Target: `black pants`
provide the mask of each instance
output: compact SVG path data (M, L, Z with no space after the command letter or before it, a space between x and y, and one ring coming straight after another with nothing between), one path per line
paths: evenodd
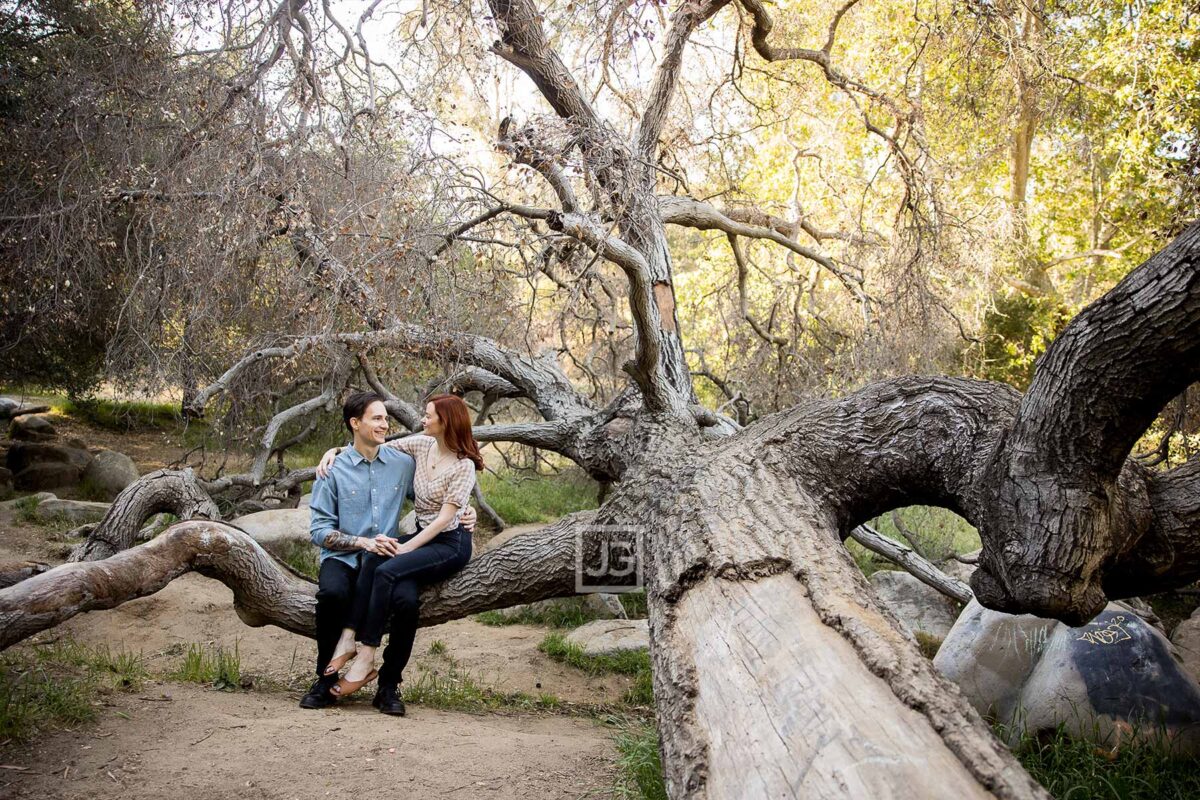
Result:
M316 625L317 657L316 672L319 677L324 677L324 671L331 659L342 630L347 626L347 621L352 611L357 578L359 571L358 567L332 557L324 560L320 565L316 598Z
M390 615L391 621L388 647L384 650L379 679L381 686L398 684L411 653L419 618L419 593L421 587L444 580L463 568L470 559L472 543L470 532L460 526L452 530L444 531L416 550L389 558L364 552L357 579L350 625L356 632L356 638L365 645L378 647ZM400 542L408 541L412 536L401 537Z

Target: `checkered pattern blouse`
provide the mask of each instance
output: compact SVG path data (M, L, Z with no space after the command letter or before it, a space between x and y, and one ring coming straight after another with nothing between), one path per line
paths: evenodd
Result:
M389 441L385 444L410 455L417 461L413 486L416 500L414 506L419 526L424 527L432 522L440 512L443 503L452 503L459 507L454 519L446 530L451 530L458 525L460 516L470 500L476 479L474 462L466 458L459 458L452 461L443 460L441 464L434 468L437 457L436 439L426 435L413 435Z

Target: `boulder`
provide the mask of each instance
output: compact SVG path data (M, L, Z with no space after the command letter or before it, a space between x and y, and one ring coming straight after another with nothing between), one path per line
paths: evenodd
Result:
M644 619L630 620L594 620L570 632L566 637L567 641L580 646L586 655L602 655L645 648L649 648L649 638L648 621Z
M11 416L14 411L21 407L21 403L11 398L5 397L0 397L0 418L7 418Z
M1182 668L1180 657L1163 634L1123 603L1111 603L1089 624L1074 628L1051 619L990 611L973 601L965 609L934 659L934 666L957 684L974 707L1005 725L1013 744L1024 731L1036 736L1062 725L1074 736L1112 747L1134 732L1151 736L1165 731L1180 753L1200 754L1200 684Z
M83 473L83 481L98 494L112 500L123 490L139 478L139 472L133 461L125 454L109 450L99 450L88 464Z
M907 572L888 570L876 572L870 577L870 581L881 601L913 632L922 632L944 640L959 616L960 608L956 602L923 583Z
M82 475L82 468L72 463L51 462L34 464L26 468L14 476L14 485L16 489L34 491L77 485Z
M595 614L600 618L627 619L628 616L617 594L608 593L590 593L583 595L583 603L584 607Z
M14 474L19 473L34 465L53 463L69 464L75 467L82 473L92 460L92 456L87 450L54 443L24 442L14 442L5 455L6 465Z
M971 577L977 569L977 563L965 563L952 557L938 565L940 569L948 575L957 579L969 585ZM977 561L981 554L981 550L977 550L970 553L963 554L963 558L973 559Z
M293 541L309 542L310 513L308 509L274 509L262 510L232 519L231 524L242 529L265 548L269 550L276 546Z
M55 498L41 502L35 509L34 514L39 520L48 521L65 518L76 524L99 521L108 511L110 504L106 503L59 499Z
M10 497L14 490L13 475L12 471L4 467L0 467L0 500L4 500Z
M16 417L12 421L9 428L9 437L15 440L19 440L35 442L42 442L52 440L58 433L46 417L33 415Z
M1184 669L1195 679L1200 681L1200 608L1197 608L1188 619L1184 620L1177 625L1170 638L1181 658Z

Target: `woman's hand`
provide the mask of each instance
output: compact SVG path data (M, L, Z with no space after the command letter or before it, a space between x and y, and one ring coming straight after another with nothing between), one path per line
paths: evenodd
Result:
M327 476L334 461L341 448L334 447L326 451L322 457L316 469L316 477L323 479Z

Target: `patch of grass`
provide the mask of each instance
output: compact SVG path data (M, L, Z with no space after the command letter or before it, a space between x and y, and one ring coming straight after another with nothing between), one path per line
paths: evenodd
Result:
M526 607L516 614L506 615L500 611L488 611L474 615L477 621L490 626L500 626L518 624L538 625L563 629L572 629L604 616L599 612L585 606L583 597L570 597L538 605L534 608Z
M1114 751L1086 740L1071 737L1061 725L1053 734L1036 739L1031 736L1024 737L1014 750L1022 765L1056 798L1063 800L1177 800L1200 797L1200 759L1180 756L1172 752L1166 737L1151 737L1145 740L1127 741Z
M141 655L122 650L113 653L108 647L90 648L67 638L49 644L11 650L0 656L0 740L9 739L25 741L42 731L58 727L67 727L92 721L96 716L97 697L110 690L137 690L147 675Z
M54 408L56 412L85 422L94 426L116 431L126 432L136 430L164 430L174 428L183 422L179 404L144 401L119 401L100 398L67 398Z
M615 594L624 608L627 616L631 619L644 619L648 617L648 608L646 594L644 590L628 592L622 592Z
M36 508L40 504L36 496L31 495L17 499L12 507L18 521L27 524L40 524L36 514Z
M943 639L923 631L916 631L914 634L921 652L925 657L931 660L935 657L942 644Z
M480 486L489 504L511 525L551 521L570 513L597 507L597 483L580 471L569 470L554 476L521 476L511 473L496 475L487 472L480 476Z
M1188 618L1200 604L1200 594L1195 591L1200 588L1200 584L1193 584L1188 587L1183 587L1191 591L1184 592L1178 591L1169 591L1144 597L1162 621L1166 631L1172 632L1179 623Z
M290 540L283 544L273 548L274 554L278 559L290 566L301 574L313 579L317 579L319 571L319 549L310 543L301 541Z
M654 703L650 657L647 649L627 651L605 655L587 655L580 646L571 642L560 632L552 632L547 635L537 648L554 660L596 675L611 673L635 676L634 684L626 693L623 699L628 704L646 706Z
M653 723L641 723L626 726L614 737L619 756L617 760L619 772L614 792L615 796L624 800L666 800L667 796L660 755L658 730Z
M194 643L189 646L179 667L167 675L169 679L210 685L214 688L225 691L235 691L241 686L241 665L236 643L232 652L222 647Z
M445 644L442 640L434 640L430 645L427 652L431 655L445 655L447 652L447 648Z
M405 702L443 710L456 710L476 713L504 709L552 711L560 708L562 700L546 692L535 696L522 692L501 692L481 685L467 672L453 665L447 670L425 670L420 672L415 680L403 683L403 698Z

